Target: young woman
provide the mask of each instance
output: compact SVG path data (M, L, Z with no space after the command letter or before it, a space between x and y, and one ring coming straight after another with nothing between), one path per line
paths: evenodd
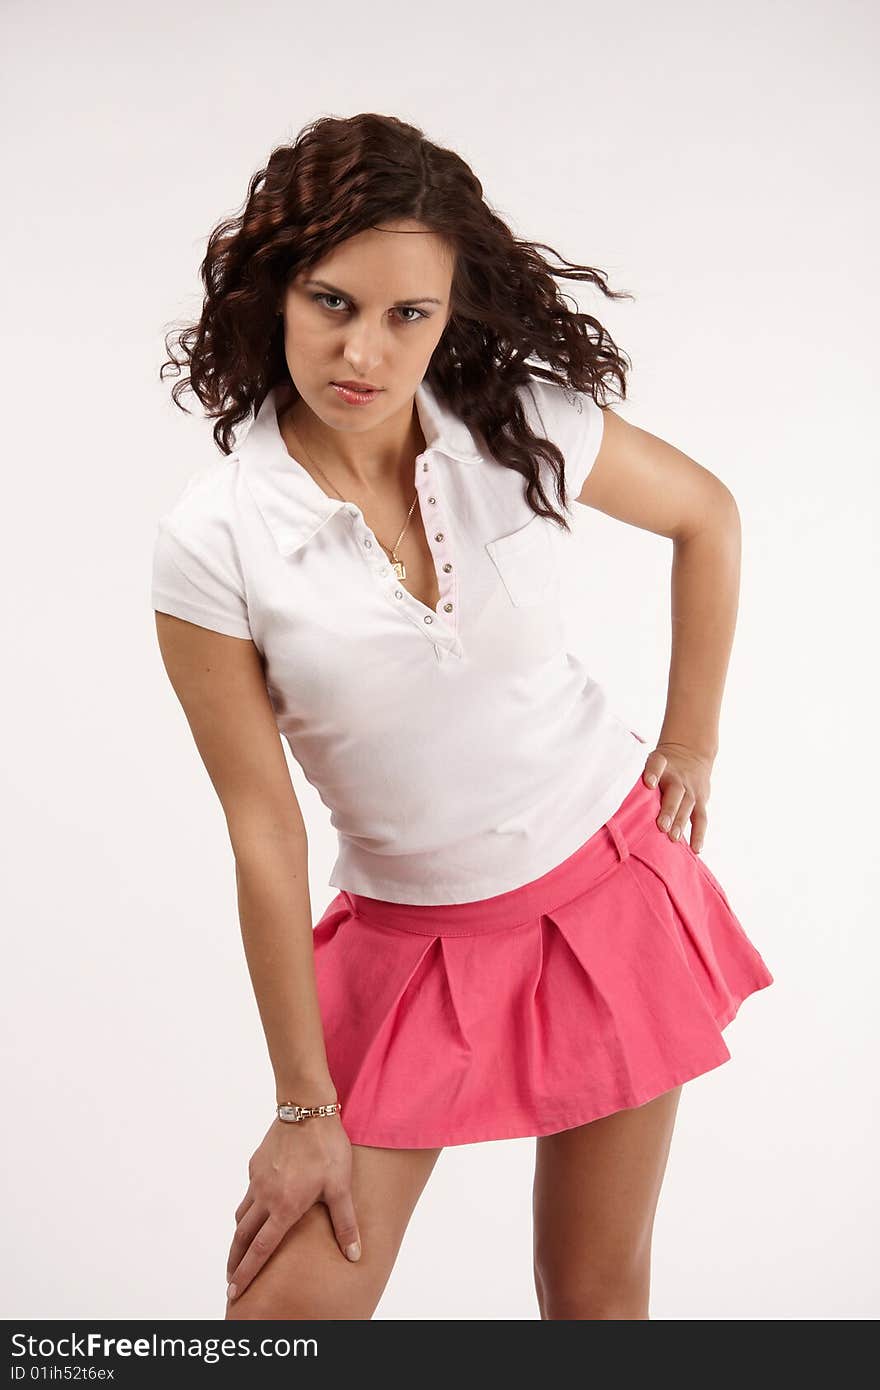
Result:
M739 591L739 512L726 485L673 446L625 421L606 406L610 382L625 396L625 361L598 320L569 308L553 277L589 281L610 298L602 272L579 265L556 271L487 207L479 181L459 157L393 117L316 120L252 179L244 213L214 229L204 261L205 307L164 367L189 366L188 384L210 416L224 461L197 471L157 527L152 594L162 658L226 817L234 857L243 943L276 1081L276 1113L252 1157L228 1261L226 1318L371 1318L388 1278L412 1211L443 1146L535 1135L534 1274L541 1318L648 1318L651 1232L682 1084L730 1059L722 1033L744 999L773 980L700 853ZM657 743L649 745L611 710L603 690L564 645L560 559L575 501L672 540L673 641L667 707ZM330 811L340 850L328 882L338 891L312 927L306 836L279 733Z

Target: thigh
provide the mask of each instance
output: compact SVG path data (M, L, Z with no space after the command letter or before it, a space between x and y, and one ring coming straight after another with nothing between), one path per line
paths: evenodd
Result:
M226 1310L226 1319L370 1319L388 1281L410 1217L442 1149L394 1149L352 1145L352 1193L363 1251L358 1262L348 1261L337 1243L327 1207L321 1201L310 1208L290 1230L247 1289Z
M621 1316L646 1316L653 1221L667 1160L682 1087L678 1086L641 1106L617 1112L585 1125L537 1139L533 1200L535 1277L543 1314L560 1316L607 1316L600 1309L645 1307L643 1314L622 1311Z

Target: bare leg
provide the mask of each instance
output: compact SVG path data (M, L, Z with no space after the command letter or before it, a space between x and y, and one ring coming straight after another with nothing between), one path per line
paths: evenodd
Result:
M677 1087L639 1107L620 1111L577 1128L538 1138L533 1193L534 1243L534 1277L542 1319L637 1320L649 1319L650 1261L654 1217L665 1170L682 1086Z
M352 1145L352 1192L363 1249L360 1261L350 1262L338 1246L326 1206L317 1202L291 1229L252 1282L232 1304L226 1304L225 1320L294 1319L371 1319L390 1276L410 1217L442 1149L392 1149Z

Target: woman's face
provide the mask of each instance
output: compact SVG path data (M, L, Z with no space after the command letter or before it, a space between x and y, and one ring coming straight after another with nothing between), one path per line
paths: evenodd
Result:
M290 375L301 398L322 421L332 428L356 432L372 429L411 402L449 319L454 260L449 244L415 220L389 222L384 229L368 229L347 240L316 265L300 272L287 288L283 304L285 354ZM362 382L381 388L372 399L352 405L333 387L333 382Z

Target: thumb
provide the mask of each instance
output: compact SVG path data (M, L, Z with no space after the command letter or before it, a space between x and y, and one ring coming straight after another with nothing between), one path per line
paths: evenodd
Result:
M325 1198L336 1239L341 1249L349 1260L356 1261L361 1257L361 1247L356 1216L350 1190L331 1199Z

